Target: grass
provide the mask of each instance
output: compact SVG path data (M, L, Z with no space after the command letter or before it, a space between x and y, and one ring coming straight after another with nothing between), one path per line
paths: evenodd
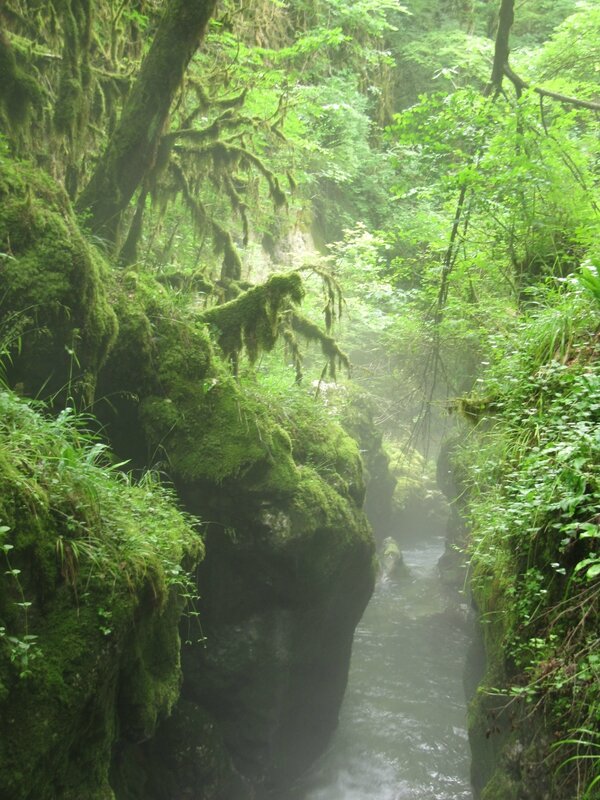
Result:
M202 544L196 521L176 508L173 494L150 472L136 483L123 469L125 463L115 463L106 445L92 433L93 420L67 407L56 418L45 417L42 407L19 399L11 392L0 390L0 445L5 459L15 473L21 500L33 509L44 510L55 522L55 551L64 577L74 584L79 580L88 581L95 576L122 586L136 587L146 576L151 576L158 596L174 584L186 584L182 560L194 560L200 555ZM27 533L19 531L17 518L11 526L15 547L24 546L28 539Z

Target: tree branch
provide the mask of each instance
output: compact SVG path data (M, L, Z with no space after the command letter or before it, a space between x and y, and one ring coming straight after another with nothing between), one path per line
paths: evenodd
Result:
M514 72L508 64L505 64L503 69L504 75L510 79L518 91L525 89L531 89L541 97L547 97L554 100L580 108L584 108L598 112L600 112L600 103L591 101L584 100L554 92L540 87L532 87L524 80Z
M120 218L135 192L153 167L172 103L188 65L202 39L217 0L169 0L164 6L163 15L153 41L125 103L119 122L89 182L77 200L77 210L89 214L89 225L92 230L114 244L118 243Z

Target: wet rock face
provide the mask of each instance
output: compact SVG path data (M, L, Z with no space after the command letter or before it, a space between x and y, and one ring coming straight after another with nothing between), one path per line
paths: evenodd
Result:
M197 593L192 616L181 628L183 681L181 696L170 719L161 725L154 740L129 749L121 758L123 781L116 795L119 800L172 800L178 798L237 800L267 796L300 774L323 750L336 725L347 678L354 629L368 601L374 584L374 542L361 506L365 493L358 445L308 396L299 395L280 417L276 405L243 393L236 382L206 366L209 390L202 393L171 342L167 359L160 357L160 382L140 405L141 430L151 452L161 446L183 506L206 522L206 555L197 572Z
M379 572L382 580L385 581L393 577L407 576L409 571L404 561L402 553L397 543L393 537L386 537L383 542L379 556Z
M231 515L227 532L222 526L212 525L207 538L207 556L198 573L202 594L199 607L205 641L183 649L184 684L182 694L188 719L202 720L207 713L216 721L232 763L251 796L265 797L300 774L322 752L337 723L338 712L346 685L354 629L370 596L373 585L373 546L361 512L329 488L322 497L312 496L314 507L308 510L311 474L282 507L268 506L249 518L239 511ZM178 783L180 795L190 788ZM244 790L238 787L238 796L244 797Z

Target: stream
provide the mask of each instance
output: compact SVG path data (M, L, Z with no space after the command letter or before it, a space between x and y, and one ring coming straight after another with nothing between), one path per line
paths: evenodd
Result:
M297 800L472 800L469 777L470 757L466 728L466 703L462 680L467 652L472 636L469 625L458 616L445 613L444 589L440 581L437 563L444 549L444 537L438 534L404 543L402 550L411 575L380 582L355 634L349 682L338 729L328 750L298 789Z

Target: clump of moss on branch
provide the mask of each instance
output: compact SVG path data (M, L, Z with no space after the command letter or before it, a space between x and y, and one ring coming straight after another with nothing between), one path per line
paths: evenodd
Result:
M330 377L335 379L338 367L344 367L349 370L350 364L348 356L342 351L334 338L323 332L320 327L302 315L295 313L291 316L291 327L293 332L298 334L304 339L309 342L318 342L327 360L326 369L329 373ZM287 342L293 341L290 337L286 337ZM326 377L324 373L322 377Z
M320 327L298 312L297 308L304 298L305 291L301 275L297 272L273 275L263 284L249 289L227 303L213 307L202 314L200 319L213 327L218 342L225 355L230 358L236 371L240 354L244 348L252 364L262 352L270 352L282 335L295 367L298 381L302 375L302 355L297 336L308 342L319 342L327 360L327 365L330 375L334 377L339 366L349 367L348 357L339 347L335 339L323 331Z
M285 274L277 274L270 277L264 284L252 288L227 303L212 308L204 312L201 318L215 330L218 343L227 357L237 359L244 347L252 364L261 352L273 350L281 328L282 316L292 308L301 303L304 296L304 289L301 276L296 272Z

